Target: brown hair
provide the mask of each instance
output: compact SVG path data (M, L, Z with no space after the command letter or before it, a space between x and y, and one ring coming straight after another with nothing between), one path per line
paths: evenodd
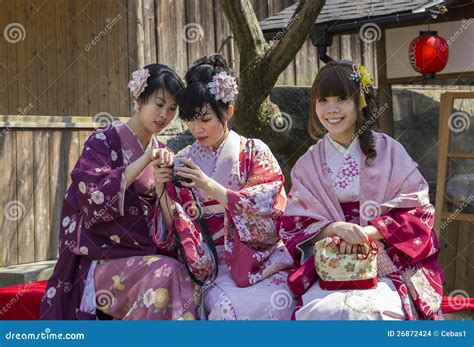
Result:
M308 126L309 135L314 139L318 139L326 130L318 119L315 108L316 102L319 98L324 98L332 96L345 96L351 98L355 101L356 107L358 113L356 123L356 134L359 138L362 152L366 155L368 161L376 158L375 140L371 129L375 122L375 114L378 109L373 88L369 86L368 93L364 94L367 106L360 110L360 103L359 99L360 89L360 83L350 79L353 72L354 63L343 60L339 61L332 61L321 68L316 76L311 89Z

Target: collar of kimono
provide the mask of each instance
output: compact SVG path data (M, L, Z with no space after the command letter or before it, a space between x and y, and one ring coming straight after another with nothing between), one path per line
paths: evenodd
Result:
M360 203L361 209L368 204L372 208L381 214L386 212L389 208L412 208L429 204L428 185L417 169L417 165L408 155L401 144L384 134L373 132L375 138L377 154L376 159L372 166L367 165L364 154L361 159L360 190ZM327 135L308 150L298 161L292 171L292 180L293 184L290 194L288 205L285 211L286 216L306 216L322 221L344 221L344 215L332 186L323 169L326 163L325 149L330 143ZM362 226L367 225L369 220L364 218L366 214L361 213L360 220Z
M327 137L330 143L334 146L337 151L343 155L351 151L353 147L358 145L359 143L359 138L356 136L349 146L347 148L333 140L329 134L327 134Z
M240 141L242 137L233 131L230 131L227 137L221 145L222 146L217 156L205 156L193 155L193 153L200 153L203 151L209 151L212 149L208 148L202 147L198 141L193 144L194 150L190 152L191 160L202 169L204 173L222 185L227 188L231 188L229 182L230 177L239 171Z

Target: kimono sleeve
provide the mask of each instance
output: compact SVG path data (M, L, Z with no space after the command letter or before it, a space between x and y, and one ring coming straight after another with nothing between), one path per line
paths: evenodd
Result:
M417 169L410 176L406 178L397 195L397 196L413 197L413 201L418 201L419 206L401 208L401 207L389 209L386 213L369 221L382 235L387 243L391 245L408 257L410 263L415 263L428 257L439 251L439 244L433 228L434 222L434 207L429 203L428 190L428 185Z
M155 245L161 254L167 255L173 257L177 257L177 250L174 238L174 234L167 229L164 222L162 213L159 201L157 201L153 213L150 223L150 227L152 232L152 239Z
M386 243L391 245L407 256L411 264L418 262L430 256L439 251L439 243L433 228L434 218L434 207L430 205L420 207L407 209L398 208L391 210L387 213L371 220L370 223L377 228L384 238Z
M204 282L218 270L214 268L214 263L213 256L209 248L205 242L200 230L198 226L198 222L195 216L187 210L188 203L183 205L180 204L176 205L176 215L174 220L172 233L178 237L182 246L182 250L189 269L197 279Z
M279 232L282 239L290 254L295 261L297 265L305 263L314 253L314 241L311 240L331 222L327 221L320 221L310 217L302 216L283 216L282 219Z
M314 253L314 245L313 238L319 234L324 228L332 222L323 217L316 214L311 217L307 215L301 215L310 210L310 206L317 205L317 200L306 186L301 178L295 174L295 167L292 171L292 181L293 185L289 194L286 210L281 220L279 231L279 235L284 242L289 252L297 264L304 264ZM308 200L309 197L315 200Z
M253 140L253 145L242 154L247 157L242 160L251 160L247 174L247 181L243 188L239 191L227 190L228 207L227 212L229 218L234 226L240 241L259 248L273 246L278 242L279 238L277 230L281 215L282 215L286 204L286 196L284 190L284 177L277 161L267 146L262 142L257 140Z
M71 174L72 181L71 185L76 187L77 194L76 199L84 224L91 226L110 221L118 218L124 216L124 206L125 188L126 184L124 175L125 167L120 163L118 153L112 149L107 137L103 131L96 131L85 142L83 151Z
M168 231L160 221L159 213L157 210L157 218L154 218L155 221L154 234L153 238L156 245L161 252L166 252L163 254L177 255L178 248L177 245L180 244L180 255L187 264L189 271L199 280L204 282L214 274L217 270L214 266L214 258L201 233L199 226L199 213L195 213L193 199L188 189L181 189L176 187L168 182L167 187L168 195L175 204L175 212L172 224L172 229Z

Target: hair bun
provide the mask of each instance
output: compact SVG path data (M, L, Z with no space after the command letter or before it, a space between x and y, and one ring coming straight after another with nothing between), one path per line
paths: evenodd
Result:
M214 75L224 71L232 76L232 71L228 68L226 60L221 54L216 53L211 55L202 57L196 60L190 68L186 73L184 78L187 83L201 83L206 84L212 81Z
M208 56L205 56L196 60L193 65L193 67L196 67L202 65L210 65L214 67L214 68L219 67L225 70L229 69L228 68L227 62L225 58L220 54L216 53Z

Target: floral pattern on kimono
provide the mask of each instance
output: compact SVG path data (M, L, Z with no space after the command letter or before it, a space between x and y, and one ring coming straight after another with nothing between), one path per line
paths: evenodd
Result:
M230 188L227 190L228 207L225 211L224 224L224 240L226 260L232 277L239 287L245 287L253 284L289 266L290 259L281 243L277 231L278 224L286 203L286 198L283 186L284 177L276 160L267 146L259 140L240 138L240 153L237 166L238 172L233 171L228 182L223 183ZM157 243L158 247L168 251L173 248L174 240L174 233L178 235L183 246L190 269L198 279L204 281L214 273L212 256L197 227L197 222L189 208L193 205L193 198L189 190L176 188L176 192L168 190L178 203L173 232L169 233L166 240ZM195 144L180 152L177 156L185 156L199 145ZM213 201L205 198L205 202L209 204ZM163 232L157 227L156 234ZM203 192L198 192L198 196L203 196Z
M125 153L119 131L126 130L122 122L106 128L96 130L85 142L82 153L71 173L71 184L64 198L59 233L59 257L53 273L48 282L46 292L42 300L40 318L45 319L96 319L91 297L90 269L100 261L157 254L157 249L152 240L149 226L150 216L148 212L156 202L156 194L148 176L143 173L125 190L124 172L127 165L127 156L134 153ZM90 292L83 296L87 284ZM84 297L84 305L81 310L81 302ZM139 141L134 136L133 141Z
M175 237L179 237L190 269L196 277L205 282L203 297L203 309L209 314L207 319L289 319L294 306L293 298L286 285L287 269L291 266L292 260L278 236L277 232L279 220L285 206L286 200L283 186L284 178L277 162L266 145L258 140L244 138L232 131L220 147L214 150L203 147L197 142L176 154L192 160L196 164L208 175L227 188L228 205L226 209L203 191L195 189L194 194L203 208L204 216L217 248L219 262L217 279L210 285L208 280L213 275L215 270L212 255L203 240L197 224L193 196L190 190L172 187L168 191L171 197L177 204L177 213L174 222L174 229L168 234L158 226L155 230L155 239L159 248L168 250L174 246ZM286 292L284 306L274 311L272 307L272 294L276 292ZM201 317L206 318L204 312Z
M303 295L318 277L314 268L314 245L310 240L333 221L350 221L362 225L373 224L384 237L383 247L389 263L385 268L387 277L393 282L400 296L407 319L441 319L440 308L442 296L442 271L437 261L439 246L433 227L434 215L432 206L429 202L427 184L417 169L415 164L400 144L386 135L373 132L376 142L377 158L372 167L367 165L363 153L355 164L350 164L348 158L357 158L360 147L351 145L339 159L338 165L347 166L355 170L346 170L347 182L354 181L353 172L360 171L360 189L348 184L343 187L337 182L345 181L343 177L331 175L338 170L329 168L337 156L327 151L335 147L328 134L309 150L303 157L299 159L292 172L293 187L290 192L287 209L282 219L280 234L295 261L296 270L289 275L289 286L296 295ZM367 216L370 209L377 211L379 215ZM350 217L353 204L357 204L356 212ZM345 194L340 188L349 188ZM397 173L391 170L392 166L397 168ZM348 210L347 204L352 204Z
M192 320L196 319L196 313L193 288L190 279L181 262L163 255L149 255L143 257L139 256L112 260L98 266L95 275L95 282L98 289L96 293L98 309L117 319L128 320L146 319L151 320Z

